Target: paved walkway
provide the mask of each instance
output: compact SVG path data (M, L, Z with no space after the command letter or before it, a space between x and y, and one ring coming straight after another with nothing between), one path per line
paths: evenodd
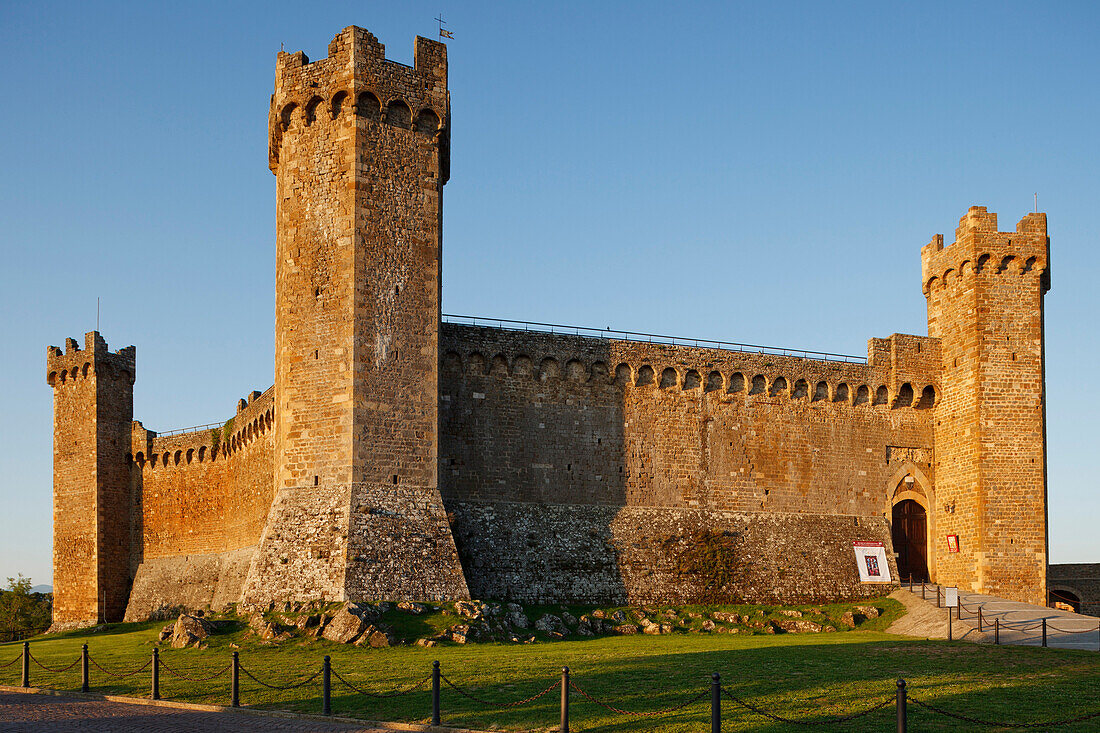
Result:
M96 732L189 733L196 731L212 731L228 733L251 731L276 731L292 733L393 733L392 729L366 728L351 724L229 712L195 710L75 697L0 691L0 733L16 733L50 731Z
M952 638L988 643L1041 646L1043 619L1047 620L1047 647L1100 651L1100 618L960 590L961 619L953 615ZM927 584L924 588L924 600L921 599L921 587L916 585L911 593L906 585L891 595L906 605L910 613L889 628L890 632L933 638L947 638L947 609L935 605L938 586ZM999 633L995 630L999 624Z

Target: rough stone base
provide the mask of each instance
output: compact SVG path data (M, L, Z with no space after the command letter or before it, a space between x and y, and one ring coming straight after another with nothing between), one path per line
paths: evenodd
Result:
M287 487L279 490L270 512L258 549L249 568L241 600L246 608L266 606L274 602L303 602L318 599L337 601L345 600L345 579L351 486L345 485Z
M632 508L586 505L555 505L503 502L456 502L447 506L454 515L454 533L470 591L477 598L512 600L528 603L684 603L703 602L812 603L890 594L897 584L860 584L852 541L881 541L891 548L888 525L884 518L793 514L758 514L663 508ZM891 576L896 578L896 567L890 559Z
M219 610L239 601L250 562L257 548L254 546L220 553L160 558L146 560L139 565L129 599L124 620L128 622L146 620L158 612L179 608L190 610L208 607Z
M471 598L439 491L434 488L355 484L348 556L347 589L348 597L355 600L385 599L394 601L457 600Z

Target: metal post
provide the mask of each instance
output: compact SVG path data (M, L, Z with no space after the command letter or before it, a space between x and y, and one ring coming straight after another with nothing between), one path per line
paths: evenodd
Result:
M940 588L937 585L936 592L936 598L937 608L942 607L941 600Z
M152 654L151 690L151 698L154 700L160 700L159 681L159 650L154 647Z
M711 733L721 733L721 716L720 712L721 702L721 692L720 677L719 673L713 673L711 685Z
M912 594L913 588L913 578L912 574L910 574L909 579L909 590Z
M948 641L953 641L952 617L951 608L948 608Z
M983 629L983 619L982 608L979 604L977 612L978 632L982 633Z
M440 703L440 665L439 661L434 661L432 675L432 726L441 726Z
M907 733L907 698L906 683L904 679L897 679L896 709L896 726L897 733Z
M999 644L999 618L995 618L995 645Z
M1042 622L1042 647L1047 647L1047 619L1043 617Z
M925 600L925 592L926 582L922 578L921 589L922 600Z
M240 707L239 694L239 653L235 650L232 655L231 686L231 707Z
M330 655L325 655L323 661L322 684L322 715L331 715L331 692L330 675L331 669L330 664Z
M82 679L81 691L85 693L89 692L89 659L88 646L86 643L82 645L81 661Z
M960 598L957 602L957 608L956 618L961 621L962 603Z
M24 641L23 645L22 662L22 674L21 683L22 687L27 688L30 686L29 673L30 668L29 666L30 658L29 642Z
M569 699L568 695L569 685L569 669L567 666L562 668L561 687L561 704L560 733L569 733Z

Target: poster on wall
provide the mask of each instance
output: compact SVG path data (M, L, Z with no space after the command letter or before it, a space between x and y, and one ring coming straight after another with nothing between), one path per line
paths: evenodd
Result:
M947 536L948 546L949 552L954 553L959 552L959 540L957 534L949 534Z
M853 545L861 583L891 583L890 571L887 559L885 546L883 542L874 542L854 541Z

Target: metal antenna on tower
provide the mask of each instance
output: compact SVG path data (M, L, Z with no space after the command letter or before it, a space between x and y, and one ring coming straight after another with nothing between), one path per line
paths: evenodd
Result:
M1034 207L1034 212L1038 214L1037 201L1037 191L1034 195L1034 202L1035 200Z
M439 24L439 37L446 39L453 39L454 37L451 31L447 30L443 27L446 23L443 18L442 11L435 19Z
M96 327L96 331L99 332L100 330L100 299L101 298L97 297L97 306Z

